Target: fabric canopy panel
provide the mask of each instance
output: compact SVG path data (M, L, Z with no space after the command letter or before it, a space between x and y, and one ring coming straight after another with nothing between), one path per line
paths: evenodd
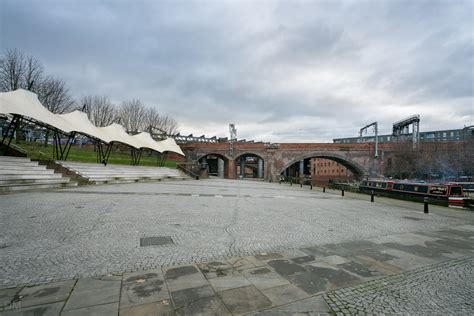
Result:
M88 118L86 113L77 110L72 112L58 115L60 117L67 123L68 128L67 132L75 132L89 136L108 143L110 142L108 139L106 134L97 127L90 122Z
M180 147L176 144L175 140L171 138L158 142L153 139L149 133L143 132L134 136L129 135L121 125L114 123L105 127L97 127L90 122L86 113L79 111L63 114L56 114L52 113L41 104L36 94L26 90L19 89L14 91L0 93L0 114L11 114L20 116L30 118L41 124L47 125L68 134L74 132L86 135L102 141L106 143L119 142L130 146L137 149L144 148L148 148L160 152L164 152L169 151L184 155Z
M97 128L104 134L104 136L107 140L105 141L109 143L112 142L119 142L128 145L137 149L141 148L142 147L139 142L136 141L133 137L126 133L122 125L115 123L112 124L108 126L104 127Z
M58 116L52 113L41 104L36 94L26 90L19 89L14 91L0 93L0 114L13 114L22 116L33 119L39 123L46 124L56 129L67 132L68 128L67 123Z
M141 132L141 133L131 136L139 143L140 143L142 148L148 148L157 151L161 153L165 151L165 149L161 146L159 142L157 142L153 139L149 133L145 132Z
M174 152L179 154L185 156L185 155L179 146L179 144L178 146L173 138L168 138L164 140L157 143L161 145L162 145L164 149L164 151Z

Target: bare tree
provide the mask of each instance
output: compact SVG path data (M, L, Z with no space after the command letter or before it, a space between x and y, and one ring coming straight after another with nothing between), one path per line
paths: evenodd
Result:
M128 133L135 134L142 130L145 124L146 111L141 101L137 99L132 100L123 102L120 108L119 112L120 122L126 129Z
M38 60L31 56L27 56L25 62L24 73L22 85L27 90L36 92L43 83L44 69L42 64Z
M159 114L155 108L147 108L146 111L144 127L144 130L151 134L156 133L176 134L177 132L178 125L176 121L167 115L163 116Z
M38 97L40 101L50 112L59 114L68 112L73 109L74 103L67 87L63 80L51 77L47 77L46 79L42 81L40 86L38 89Z
M1 56L0 63L0 89L3 91L10 91L15 90L21 87L21 80L24 73L24 66L25 64L24 59L24 55L17 50L7 50L5 54Z
M103 127L119 121L119 115L115 105L110 101L109 97L96 95L94 96L85 96L81 98L81 104L87 114L89 119L95 126L99 127Z
M43 80L44 69L42 64L35 58L31 56L26 56L17 50L7 50L5 54L0 57L0 91L12 91L20 88L36 92L38 92Z
M176 134L178 131L178 124L176 120L166 115L160 117L160 121L158 122L157 127L165 132L170 135Z
M74 102L71 97L64 81L51 77L49 77L43 80L39 88L38 97L40 101L50 112L59 114L68 112L72 110L74 105ZM45 140L44 145L47 146L48 140L50 135L50 131L46 130L45 136Z
M151 134L153 132L155 125L156 127L159 121L160 121L161 117L157 111L153 108L147 108L145 114L145 118L143 127L145 132L146 131Z

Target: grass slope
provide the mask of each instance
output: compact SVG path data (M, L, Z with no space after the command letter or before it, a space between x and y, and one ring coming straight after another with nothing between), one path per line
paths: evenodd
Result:
M18 143L13 143L27 152L28 158L40 160L53 160L53 145L47 145L46 148L43 144L32 142L21 141ZM75 145L71 147L67 160L70 161L86 162L91 163L97 163L96 153L93 148L80 148ZM131 154L115 152L112 149L108 163L111 164L118 164L131 165ZM139 166L158 166L157 159L157 153L154 151L150 157L148 152L144 152L142 155ZM168 159L165 163L165 167L176 168L176 162Z

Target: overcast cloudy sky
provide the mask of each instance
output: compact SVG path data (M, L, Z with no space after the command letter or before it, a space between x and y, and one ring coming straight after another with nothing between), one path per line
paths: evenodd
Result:
M41 60L48 72L65 80L75 98L90 94L109 95L114 102L137 98L179 121L181 133L228 136L228 122L236 123L239 138L271 141L330 142L333 137L356 136L361 126L378 120L381 133L390 133L393 122L412 114L421 114L421 130L457 128L474 124L474 2L453 0L415 1L160 1L100 1L0 0L0 49L16 48Z

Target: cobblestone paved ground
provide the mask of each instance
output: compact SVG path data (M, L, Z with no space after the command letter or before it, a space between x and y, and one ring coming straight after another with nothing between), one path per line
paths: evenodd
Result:
M381 278L352 287L338 290L323 296L334 313L347 315L364 314L398 314L405 315L409 314L420 315L472 315L474 311L474 257L441 263L392 276Z
M473 222L474 216L468 214L462 217L443 216L431 213L427 215L415 210L336 195L270 183L245 181L207 180L203 181L191 181L81 187L76 189L6 195L0 196L0 287L4 287L107 274L113 272L136 271L172 265L213 260L290 248L310 246L369 238L377 238L390 234L417 231L429 231ZM140 247L140 237L170 236L174 244L161 246Z

